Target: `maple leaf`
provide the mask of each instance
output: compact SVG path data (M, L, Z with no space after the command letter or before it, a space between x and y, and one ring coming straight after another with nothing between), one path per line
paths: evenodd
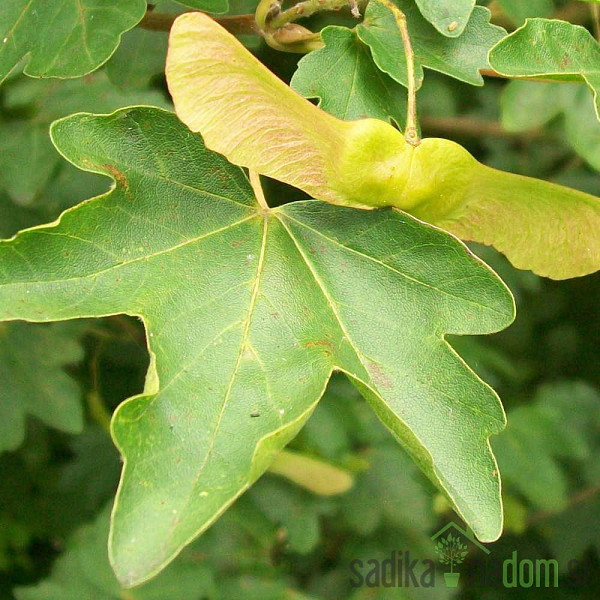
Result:
M452 236L395 210L363 211L308 200L268 210L257 199L243 172L212 152L172 114L158 109L135 107L104 116L78 114L53 124L52 137L60 152L80 168L108 175L116 182L113 191L66 211L56 223L23 231L10 241L0 242L0 319L42 322L123 313L143 318L151 360L143 394L122 403L112 419L112 434L125 462L113 515L109 554L118 579L127 586L141 583L156 574L258 478L308 419L334 370L346 373L382 420L483 541L498 538L502 525L499 480L488 437L504 427L504 413L495 393L474 374L444 340L445 334L484 334L506 327L514 317L513 297L499 278Z

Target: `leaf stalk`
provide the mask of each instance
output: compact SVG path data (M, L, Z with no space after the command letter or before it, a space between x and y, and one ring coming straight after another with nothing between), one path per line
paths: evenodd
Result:
M415 59L405 14L394 4L389 0L375 0L390 10L394 15L402 40L406 62L407 72L407 87L408 91L407 108L407 116L404 134L406 141L412 145L416 146L420 144L420 139L418 131L417 108L416 93L417 89L415 71Z

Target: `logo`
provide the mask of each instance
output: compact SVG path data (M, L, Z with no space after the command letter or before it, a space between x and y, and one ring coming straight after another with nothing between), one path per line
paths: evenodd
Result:
M396 550L374 557L355 558L349 561L350 585L354 588L433 588L439 586L450 588L469 586L480 588L559 588L559 577L562 585L571 588L586 588L590 586L589 564L573 559L559 565L558 560L548 557L524 557L515 549L507 556L505 547L501 557L497 553L489 559L490 550L476 540L471 529L464 529L452 521L431 536L437 558L438 567L435 560L415 556L410 549ZM474 555L466 560L472 550Z
M455 567L463 563L468 553L468 546L463 542L463 538L487 554L491 554L489 550L479 543L469 531L463 529L453 522L450 522L431 537L432 541L436 542L435 550L439 557L439 562L450 570L444 572L444 578L446 587L453 588L457 587L461 573L455 571Z

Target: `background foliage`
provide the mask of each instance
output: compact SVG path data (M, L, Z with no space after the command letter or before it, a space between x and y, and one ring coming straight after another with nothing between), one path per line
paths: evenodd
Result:
M356 484L347 494L321 497L269 473L159 577L135 590L121 591L107 562L108 513L121 465L106 429L107 416L122 400L141 391L148 362L141 323L125 317L44 325L0 323L0 597L23 599L115 598L302 599L490 598L592 598L600 585L600 371L597 366L600 351L599 275L558 283L513 269L503 258L485 247L472 248L501 274L517 298L518 316L510 330L484 338L453 338L452 343L504 400L510 426L492 441L503 475L506 533L491 549L493 557L507 557L514 550L530 558L554 556L564 565L572 558L581 561L573 586L556 591L529 589L507 590L464 580L459 590L350 589L348 564L354 558L387 558L393 549L410 549L415 555L436 558L430 536L453 516L343 376L335 377L315 413L291 447L353 472ZM415 49L424 82L418 96L424 136L441 135L461 142L482 161L491 166L555 181L600 195L600 130L591 93L584 84L518 82L478 76L491 46L525 18L556 15L594 30L593 11L583 2L491 2L493 27L481 6L448 37L438 33L445 23L428 23L407 0L398 3L414 13ZM167 33L132 27L137 19L117 21L121 29L106 39L124 34L118 50L104 48L94 63L103 67L77 80L29 79L17 67L0 89L0 238L9 237L21 228L52 220L65 208L107 190L106 179L79 171L60 158L48 139L49 122L77 111L106 112L135 103L170 107L162 74ZM318 98L323 108L344 119L371 116L402 122L405 73L395 51L393 62L385 52L387 24L378 4L366 9L382 26L356 25L348 13L316 15L309 22L313 30L325 25L324 48L305 56L276 52L252 36L243 38L266 64L308 98ZM231 2L230 15L255 11L252 0ZM267 190L295 200L299 192L270 181ZM188 6L224 11L223 3L184 2ZM182 12L182 5L162 1L155 11ZM22 56L11 62L0 53L0 73L9 72ZM143 15L142 1L123 3ZM41 74L32 57L26 72ZM78 75L67 62L62 75ZM416 2L425 15L428 1Z

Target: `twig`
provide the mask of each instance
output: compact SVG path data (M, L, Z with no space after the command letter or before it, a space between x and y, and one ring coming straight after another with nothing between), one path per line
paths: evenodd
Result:
M420 121L424 131L450 136L463 135L471 137L490 136L502 138L517 139L528 141L545 137L547 135L541 130L536 129L525 132L513 132L505 130L499 122L469 117L422 117Z
M261 183L260 179L260 175L255 171L249 169L249 179L256 198L261 208L263 213L267 213L271 210L267 203Z
M406 125L404 133L406 140L411 144L416 146L421 142L418 133L416 91L417 91L416 84L414 60L414 56L406 19L404 13L394 4L389 0L376 0L392 12L394 16L402 38L407 68L407 85L408 91L407 114Z
M213 17L218 23L231 33L237 35L262 35L255 21L253 13L243 15L220 17ZM158 31L169 31L179 14L147 12L138 25L138 27L149 30Z
M355 8L358 10L358 5L367 3L363 0L360 2L354 2L347 0L304 0L285 10L275 14L266 22L271 29L277 29L300 18L307 18L318 12L331 11L338 11L345 8L350 7L351 11ZM273 6L280 6L280 4L274 0L266 0Z
M533 524L537 522L564 512L564 510L571 508L592 498L600 493L600 484L596 484L582 490L570 498L565 508L560 510L550 511L540 511L533 514L528 518L528 523Z
M600 41L600 8L598 4L592 3L590 6L590 10L592 15L592 19L595 37L597 41Z

